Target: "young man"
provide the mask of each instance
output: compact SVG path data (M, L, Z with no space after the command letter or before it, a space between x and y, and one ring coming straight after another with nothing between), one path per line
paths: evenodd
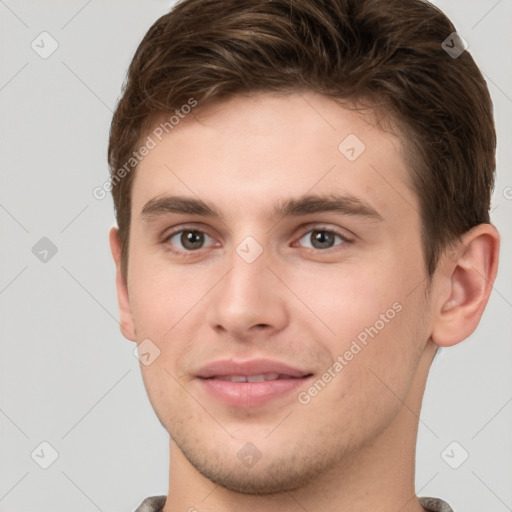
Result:
M438 347L449 347L467 338L476 328L488 300L497 271L499 237L488 216L494 177L495 136L491 101L483 78L448 19L436 8L422 0L184 0L152 26L136 52L112 124L109 149L113 193L119 227L109 237L116 267L122 333L138 344L144 383L156 414L170 436L169 496L148 498L138 512L309 511L450 511L449 505L439 499L415 497L414 484L415 445L421 402L429 368Z

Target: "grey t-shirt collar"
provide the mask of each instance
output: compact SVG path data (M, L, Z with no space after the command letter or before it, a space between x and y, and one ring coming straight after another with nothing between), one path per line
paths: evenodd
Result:
M426 497L420 497L419 500L423 508L430 512L454 512L450 505L441 499ZM166 496L155 496L146 498L142 503L134 512L161 512L166 500Z

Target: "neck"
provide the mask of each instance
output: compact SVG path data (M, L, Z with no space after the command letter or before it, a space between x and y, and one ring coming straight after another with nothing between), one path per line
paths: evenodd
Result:
M431 362L435 352L435 346L429 341L421 357L418 368L406 399L395 418L387 428L362 448L343 459L339 464L302 487L293 491L266 495L241 494L216 485L199 473L189 462L175 443L171 439L170 448L169 493L163 512L185 511L190 512L230 512L237 510L256 512L296 512L306 510L310 512L365 512L369 510L376 512L424 512L415 494L414 485L416 440L421 403ZM384 388L383 392L393 392Z

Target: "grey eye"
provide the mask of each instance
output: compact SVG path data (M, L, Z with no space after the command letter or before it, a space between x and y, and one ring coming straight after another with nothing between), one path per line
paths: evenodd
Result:
M174 234L169 238L169 242L178 248L183 249L187 251L191 251L195 250L200 249L204 246L206 239L210 239L212 238L200 231L192 230L183 230Z
M342 236L332 231L323 229L315 229L305 234L299 241L299 243L304 244L306 247L314 249L328 249L334 247L335 245L339 245L345 241ZM337 239L341 242L337 244L335 243Z

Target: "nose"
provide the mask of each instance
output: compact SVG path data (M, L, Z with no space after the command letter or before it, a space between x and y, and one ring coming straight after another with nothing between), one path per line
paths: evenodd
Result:
M268 335L276 333L284 329L289 321L289 312L286 306L286 289L276 277L275 271L268 268L272 263L265 250L255 261L249 262L234 251L230 259L230 269L214 289L208 310L208 323L217 332L227 334L240 341L248 339L259 333L263 332Z

